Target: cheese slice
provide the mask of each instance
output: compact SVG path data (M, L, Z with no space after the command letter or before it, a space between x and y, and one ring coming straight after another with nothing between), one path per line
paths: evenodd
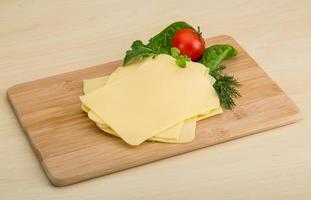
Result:
M161 141L163 142L173 140L178 140L180 136L180 132L182 128L184 125L184 123L178 123L162 131L156 135L150 138L149 139L153 141ZM93 112L88 112L88 116L91 120L95 122L97 126L98 126L103 130L109 130L105 132L112 134L116 136L118 136L118 135L115 131L111 129L107 123L103 121Z
M105 85L109 77L110 76L102 76L104 77L92 78L94 79L84 80L83 83L83 90L84 94L87 94L94 91L95 90L96 90L102 86Z
M131 145L137 145L160 132L177 123L191 117L199 114L204 110L211 110L219 107L219 100L213 88L205 76L206 68L199 63L189 62L186 69L176 67L175 60L171 56L165 55L159 55L154 59L150 58L130 76L125 77L111 84L108 84L101 88L81 97L82 102L94 112L114 130L116 131L121 138Z
M140 63L125 67L120 67L116 69L114 73L111 74L108 78L106 82L106 84L110 84L119 80L125 77L130 76L138 69L142 66L144 62L140 62ZM154 140L158 140L156 139L159 138L163 141L163 139L178 139L179 137L180 131L182 127L184 122L182 121L160 132L154 136L153 137Z
M196 121L201 120L214 115L221 113L222 111L221 107L204 113L202 113L196 117L186 120L175 125L167 129L148 139L150 141L157 141L169 143L184 143L191 142L195 135ZM105 85L118 80L123 77L125 77L129 75L142 65L131 65L127 67L120 67L115 70L110 76L106 76L85 80L83 86L84 94L87 94ZM82 103L81 108L86 112L88 112L88 117L97 124L97 126L106 132L114 135L119 136L114 131L93 112ZM211 84L215 83L215 79L209 75L208 70L205 73Z
M110 77L106 76L98 78L87 80L84 81L84 85L83 90L84 90L84 94L87 94L105 85L106 84L108 84L107 80L109 78L110 82L117 80L120 76L115 74L123 73L124 75L131 71L129 70L125 70L127 71L125 74L123 70L118 70L119 69L118 67L117 71L110 76L114 75L111 79ZM165 142L166 139L171 139L178 140L182 126L183 126L183 122L180 122L159 133L150 139L154 141L160 141ZM116 136L118 135L101 119L92 111L86 106L83 103L81 106L82 110L88 113L88 117L98 125L101 125L99 126L102 130L104 126L105 127L106 127L107 132Z
M148 140L153 141L157 141L169 143L188 143L192 141L195 137L196 122L197 118L196 116L194 117L193 117L184 121L184 126L183 124L182 128L180 132L180 135L178 139L163 139L159 138L156 140L155 140L152 138Z
M141 64L139 65L131 65L127 67L119 67L109 76L103 76L101 81L99 77L94 80L93 79L89 81L87 79L84 84L86 88L94 88L95 90L105 85L118 80L129 75L136 70L141 66ZM187 123L196 123L196 122L221 113L223 112L222 108L219 106L220 107L214 109L210 111L204 112L198 115L198 116L195 121L187 120L186 119L184 123L187 121ZM209 74L209 69L206 69L205 73L206 79L207 77L209 81L212 86L216 81L215 78L210 75ZM91 92L89 91L84 94ZM92 82L94 81L98 83L96 83ZM88 87L89 83L91 85Z

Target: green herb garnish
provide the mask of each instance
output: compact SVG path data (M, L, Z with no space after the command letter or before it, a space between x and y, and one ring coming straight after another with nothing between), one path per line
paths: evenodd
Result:
M185 55L180 55L180 50L177 48L173 47L172 49L171 47L171 53L172 57L173 57L177 60L175 61L178 66L182 68L185 68L187 64L187 62L191 61L190 57L189 57Z
M137 40L136 41L135 40L131 46L131 50L129 50L126 52L126 56L125 56L123 61L123 65L127 65L132 63L137 62L143 58L143 57L154 56L158 54L154 51L154 50L150 48L146 45L145 45L141 42L143 41Z
M237 88L239 85L238 81L232 76L226 74L222 71L226 68L225 65L221 65L222 61L228 58L236 56L238 52L235 48L230 45L226 44L217 44L206 48L204 53L199 62L201 63L210 69L210 75L214 77L217 81L213 85L219 97L221 104L227 109L232 109L235 105L233 98L238 98L241 96Z
M127 51L123 61L123 66L125 66L138 61L142 59L143 57L154 56L161 54L169 54L170 56L172 45L172 39L176 32L180 30L185 28L189 28L193 29L193 27L188 24L184 22L180 21L181 22L176 22L170 25L163 30L161 32L150 39L149 40L148 44L144 45L142 41L138 40L135 41L131 46L131 50Z
M219 97L221 104L227 109L232 109L235 105L233 98L237 98L241 97L241 96L237 88L238 87L240 86L239 82L232 76L226 74L222 71L227 67L224 65L219 65L218 67L211 71L210 70L210 75L214 77L216 81L213 86Z
M174 36L176 33L177 32L182 29L189 28L195 30L193 27L185 22L180 21L178 22L173 23L167 27L158 34L153 37L149 40L148 46L153 49L160 54L170 54L170 51L172 47L172 40Z
M237 55L237 53L238 53L236 49L230 45L226 44L218 44L209 47L205 49L205 51L199 62L210 68L211 71L215 70L221 63L223 60Z

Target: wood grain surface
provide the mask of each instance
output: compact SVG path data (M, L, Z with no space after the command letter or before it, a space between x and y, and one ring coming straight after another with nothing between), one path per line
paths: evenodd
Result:
M8 96L17 116L35 151L47 175L53 184L57 186L63 186L99 176L108 174L158 160L212 145L221 143L269 129L295 122L300 119L298 108L294 104L285 94L263 71L255 62L238 44L235 40L228 36L218 36L207 40L206 44L230 44L237 48L239 53L237 57L227 61L228 72L236 77L241 83L240 90L242 97L236 101L237 107L231 111L226 110L223 114L204 120L199 121L196 130L196 137L193 142L185 144L169 144L154 142L147 142L137 147L131 147L118 138L102 133L80 108L81 104L79 97L84 93L82 88L83 80L108 75L114 71L121 64L122 60L59 75L14 86L8 90Z
M60 0L49 1L37 0L2 0L0 4L0 150L0 199L13 200L27 199L38 200L91 200L95 199L130 200L144 199L161 200L175 199L256 200L268 199L279 200L309 200L311 195L311 89L308 85L311 74L310 62L311 42L311 2L307 0L255 0L251 1L203 0L185 1L169 0L149 0L108 1ZM199 24L205 38L225 34L232 35L298 106L304 119L294 124L196 151L98 178L65 187L53 187L47 179L20 126L7 100L7 88L17 84L105 63L122 58L133 40L140 39L146 41L149 37L158 32L168 24L177 20L184 20L195 26Z

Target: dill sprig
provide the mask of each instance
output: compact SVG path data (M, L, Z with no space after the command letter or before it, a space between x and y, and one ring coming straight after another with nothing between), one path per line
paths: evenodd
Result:
M235 106L234 99L241 96L237 88L239 85L238 81L232 76L225 74L223 70L227 67L221 64L223 60L237 56L238 52L234 47L228 44L217 44L209 47L205 49L204 53L199 62L206 66L206 67L210 69L210 75L214 77L217 81L213 85L217 93L221 103L226 109L231 109Z
M211 70L210 75L214 77L216 81L213 86L217 93L219 97L221 104L227 109L232 109L235 105L234 98L238 98L242 96L241 95L237 87L241 86L240 85L238 81L233 76L226 74L223 72L226 67L225 65L220 65L212 71Z

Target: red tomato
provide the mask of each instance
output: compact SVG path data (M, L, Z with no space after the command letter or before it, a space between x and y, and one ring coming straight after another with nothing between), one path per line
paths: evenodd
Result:
M205 48L205 42L200 35L193 30L191 29L181 29L181 30L177 32L174 36L172 40L172 46L178 48L180 51L182 55L186 55L190 57L192 61L196 61L203 55Z

